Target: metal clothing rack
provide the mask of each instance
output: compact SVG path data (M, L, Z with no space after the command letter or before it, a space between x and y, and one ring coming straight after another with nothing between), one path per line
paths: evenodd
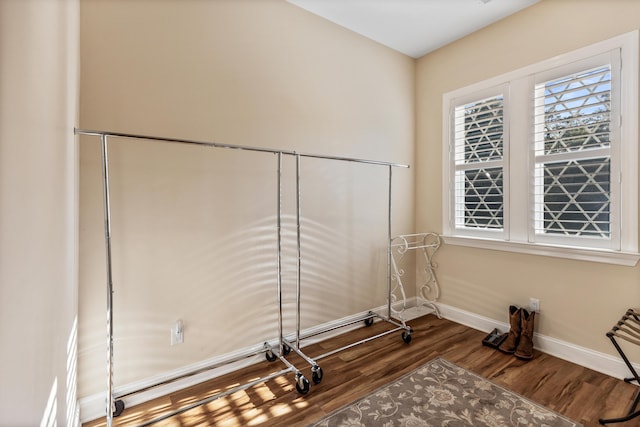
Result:
M382 314L371 311L359 317L325 327L315 331L301 334L300 327L300 317L301 261L302 257L300 240L301 230L300 178L301 172L301 157L310 157L323 158L319 156L313 156L296 154L296 209L298 263L297 268L297 299L296 334L293 342L284 340L287 346L301 353L300 346L301 341L362 322L367 326L371 326L376 318L391 324L393 328L382 332L374 336L362 339L314 357L313 360L320 360L334 354L395 332L402 331L402 338L405 343L410 343L413 330L400 318L394 317L392 313L392 301L394 297L391 285L392 281L391 265L392 261L391 245L392 201L392 173L393 167L409 167L406 165L378 162L363 161L365 163L381 165L388 167L388 194L387 219L387 311ZM316 371L313 371L314 381L316 383ZM320 380L322 377L322 372L320 368ZM361 160L354 160L361 163Z
M400 292L403 298L402 306L398 309L392 307L392 309L400 318L406 308L404 289L402 279L405 274L401 262L407 254L417 250L422 256L422 267L426 275L425 281L420 288L420 293L423 298L422 305L428 306L434 311L438 318L442 318L440 312L436 304L440 294L440 289L435 270L437 266L432 259L442 243L440 237L437 233L430 232L429 233L409 234L396 236L391 241L390 250L392 257L393 273L391 278L395 285L392 292L395 297L396 290ZM395 304L397 299L393 299Z
M397 321L393 320L391 314L391 215L392 171L394 167L408 168L408 165L380 161L334 156L329 156L274 149L227 144L206 141L81 129L74 129L75 134L99 137L101 150L105 249L106 253L107 323L107 384L106 415L107 427L112 427L113 418L118 416L124 411L124 397L245 359L263 353L268 361L280 360L286 368L262 378L259 378L199 401L147 422L143 425L151 425L231 394L289 373L295 373L296 390L305 395L309 390L309 382L297 368L286 359L286 355L292 350L311 365L313 383L319 384L322 379L323 373L316 361L331 354L371 340L399 330L403 330L402 337L405 342L410 342L412 330L403 320ZM187 374L180 375L135 391L119 395L114 394L113 381L113 297L111 215L109 165L109 147L108 143L110 138L153 141L201 146L205 147L241 150L273 154L277 156L277 213L276 217L277 239L277 274L278 328L279 334L277 351L267 341L259 351L247 352ZM388 286L388 308L386 316L371 312L359 319L304 336L300 333L301 257L300 194L300 160L305 157L329 160L351 162L384 166L388 168L388 255L387 264ZM284 155L296 157L296 211L297 233L296 333L294 342L285 339L283 330L282 270L282 160ZM358 322L363 321L369 326L376 317L396 325L395 329L380 334L311 359L300 350L300 341L304 339Z

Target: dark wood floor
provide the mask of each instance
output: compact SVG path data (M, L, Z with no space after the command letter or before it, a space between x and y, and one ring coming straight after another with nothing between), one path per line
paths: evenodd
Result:
M414 331L411 344L405 344L397 332L318 360L325 375L320 384L311 386L309 393L303 396L296 392L292 373L214 401L155 425L161 426L304 426L415 369L429 360L439 356L584 424L585 427L600 425L597 419L625 415L638 387L540 352L530 361L523 361L481 345L485 333L429 315L409 322ZM126 409L120 417L114 418L114 426L135 425L220 391L267 375L284 367L280 361L266 362L139 406ZM388 329L390 324L379 322L372 325L305 348L305 353L312 357ZM308 379L312 377L308 364L290 355L286 358L300 369ZM624 427L640 425L640 417L633 421L613 425ZM84 425L88 427L104 425L104 419Z

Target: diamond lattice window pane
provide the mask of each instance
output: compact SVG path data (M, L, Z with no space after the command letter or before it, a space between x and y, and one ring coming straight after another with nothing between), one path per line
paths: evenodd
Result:
M542 196L543 204L537 208L543 210L543 217L542 228L536 231L541 233L606 238L610 238L610 158L599 158L584 160L549 163L541 165L544 176L544 186L536 189Z
M542 84L544 96L544 117L538 117L544 124L544 137L543 154L551 154L578 151L594 148L608 147L610 143L611 97L611 67L608 66L568 76Z
M456 164L471 163L502 159L504 138L503 137L504 120L503 113L503 96L499 96L467 104L456 109Z
M494 168L466 170L464 173L459 175L463 180L464 190L456 202L457 215L460 225L473 228L494 229L502 229L504 226L504 216L503 171L501 167Z

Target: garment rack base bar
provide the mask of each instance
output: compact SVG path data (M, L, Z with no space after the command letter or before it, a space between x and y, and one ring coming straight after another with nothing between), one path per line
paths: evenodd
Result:
M261 378L256 379L242 385L225 390L224 392L218 393L209 397L198 401L174 411L148 421L140 425L140 427L144 427L149 426L196 408L207 404L219 399L254 386L287 374L293 371L294 367L290 366L287 368L282 370Z
M369 312L361 317L322 329L308 334L304 334L300 336L300 340L304 340L333 331L358 323L363 322L366 326L370 326L376 318L396 327L378 334L349 344L321 355L313 358L315 360L320 360L337 353L374 340L396 332L403 331L402 338L408 344L411 340L412 328L404 323L397 322L388 316L384 316L374 312Z
M155 388L175 383L180 380L188 378L217 369L255 357L266 353L270 347L265 343L262 349L258 350L253 349L225 358L220 361L195 369L183 374L176 375L166 378L162 381L154 382L146 386L130 391L124 391L114 390L114 399L120 399L125 398L133 395L151 390Z

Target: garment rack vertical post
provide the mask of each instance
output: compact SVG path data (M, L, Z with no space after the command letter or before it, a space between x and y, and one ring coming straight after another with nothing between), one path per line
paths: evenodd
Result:
M229 389L188 405L142 424L144 426L154 424L223 397L289 373L295 373L297 391L303 394L309 391L309 382L297 368L286 359L286 355L293 350L311 365L314 383L320 383L323 373L316 361L335 353L389 334L396 331L402 331L402 338L406 343L410 342L412 330L402 319L393 320L391 303L392 261L391 255L392 168L408 168L408 165L374 160L312 154L285 150L218 143L214 142L82 129L76 129L74 134L99 137L101 150L104 228L106 256L107 318L107 380L106 419L107 427L112 427L113 418L121 414L124 409L123 398L156 387L248 358L264 352L267 361L279 360L287 367L269 375ZM164 142L218 148L241 150L273 154L277 156L277 208L276 213L277 245L277 255L278 347L277 352L269 342L265 342L260 350L252 351L230 357L221 362L130 392L118 394L113 388L113 359L114 347L113 324L113 294L114 290L112 274L111 217L109 163L109 147L108 143L110 138ZM388 168L387 256L387 282L388 290L387 312L383 315L371 311L360 318L333 325L322 330L307 334L301 333L301 262L302 258L301 241L301 225L300 188L301 158L313 158L384 166ZM296 288L296 329L293 339L285 336L283 328L282 274L282 164L283 156L294 156L296 164L295 183L297 267ZM302 352L300 344L302 340L363 321L367 325L371 325L375 318L388 322L396 328L378 334L316 357L312 359Z

